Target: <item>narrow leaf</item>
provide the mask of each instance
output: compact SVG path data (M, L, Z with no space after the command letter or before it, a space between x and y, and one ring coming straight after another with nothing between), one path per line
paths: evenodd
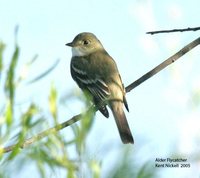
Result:
M18 80L17 78L16 86L22 81L27 78L29 71L29 70L31 66L36 60L38 56L39 55L35 55L32 59L23 65L20 70Z
M19 49L18 45L16 45L15 50L12 57L9 67L6 78L5 89L5 90L8 95L11 102L11 104L13 104L14 96L15 87L14 82L14 77L15 71L19 56Z
M5 47L5 43L4 45L1 41L0 43L0 80L1 78L1 73L3 69L3 54Z
M33 83L41 79L47 75L54 69L55 69L55 68L58 64L60 60L58 59L51 67L41 74L30 81L27 83L29 84Z
M6 107L5 115L7 126L10 126L12 123L13 119L13 115L12 106L10 100L9 100Z
M51 86L51 87L49 99L49 108L52 115L55 120L56 120L57 116L57 92L54 85Z

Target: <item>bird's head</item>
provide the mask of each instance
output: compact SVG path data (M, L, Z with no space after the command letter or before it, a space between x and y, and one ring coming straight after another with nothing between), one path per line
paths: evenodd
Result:
M103 48L102 44L101 43L94 34L86 32L78 34L78 35L74 38L72 42L65 44L68 46L72 47L72 56L83 56L88 55L98 50L102 50Z

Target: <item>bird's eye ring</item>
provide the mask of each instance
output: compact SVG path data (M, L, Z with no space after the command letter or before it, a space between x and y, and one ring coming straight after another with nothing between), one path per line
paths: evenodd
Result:
M83 44L86 45L87 45L91 42L88 40L83 40Z

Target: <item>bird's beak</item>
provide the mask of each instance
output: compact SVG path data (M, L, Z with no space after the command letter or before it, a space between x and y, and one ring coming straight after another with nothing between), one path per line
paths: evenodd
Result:
M71 42L64 45L68 46L73 47L73 43Z

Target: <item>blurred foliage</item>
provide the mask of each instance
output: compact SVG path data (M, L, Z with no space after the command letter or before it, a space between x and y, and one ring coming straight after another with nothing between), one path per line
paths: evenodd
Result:
M27 80L28 75L28 71L31 67L33 63L37 58L37 55L35 56L22 67L22 71L18 71L17 65L20 57L20 49L16 41L15 44L15 48L8 67L4 65L5 60L4 57L5 45L0 41L0 98L1 96L0 110L0 178L20 177L27 177L23 174L29 174L32 172L42 178L51 177L61 177L72 178L87 177L100 178L102 174L102 160L91 158L87 146L87 136L92 127L94 115L94 111L86 112L80 122L70 126L73 137L68 139L59 132L52 134L45 138L28 146L27 148L21 149L25 140L29 138L42 130L49 128L49 121L55 125L59 123L59 106L63 103L59 103L57 90L54 84L52 83L47 99L48 103L48 107L34 103L31 99L21 105L17 105L15 101L16 97L20 95L17 89L22 83L22 82ZM112 178L126 178L135 177L140 178L149 177L147 178L153 177L155 170L152 169L146 164L140 168L136 164L132 164L130 158L130 151L123 151L122 156L118 158L120 164L113 165L113 169L109 172L107 177ZM29 85L34 85L34 83L43 78L53 70L58 63L58 60L55 64L29 82ZM10 153L3 153L3 148L9 145L15 145ZM85 102L86 108L88 105L87 98Z
M0 81L1 79L1 75L3 68L3 53L5 48L5 44L0 41Z
M12 57L8 70L6 78L5 87L5 92L8 96L10 104L9 106L11 107L11 112L13 112L13 107L14 103L13 103L15 92L15 82L14 84L15 78L14 79L15 75L15 71L19 56L19 48L17 44L15 47L15 50Z
M147 178L153 178L157 177L156 172L154 165L151 165L148 161L144 163L143 164L142 166L138 166L136 162L140 163L139 162L141 161L135 160L137 161L133 162L133 158L135 159L133 151L128 148L122 150L121 151L118 155L120 155L119 156L115 165L113 165L114 168L110 171L107 177L108 178Z
M192 99L193 105L194 107L198 107L200 104L200 89L197 90L196 88L196 90L192 92Z

